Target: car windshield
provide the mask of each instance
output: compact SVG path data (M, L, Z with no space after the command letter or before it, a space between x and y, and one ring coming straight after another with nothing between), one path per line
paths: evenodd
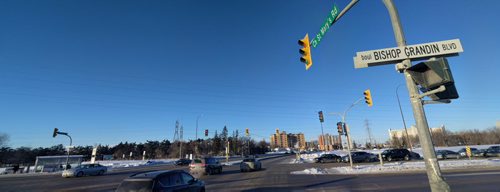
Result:
M254 162L256 160L254 159L244 159L243 162Z
M117 192L132 192L130 191L137 192L146 192L151 191L153 185L153 181L151 180L126 180L124 181L123 181L119 187L118 186Z

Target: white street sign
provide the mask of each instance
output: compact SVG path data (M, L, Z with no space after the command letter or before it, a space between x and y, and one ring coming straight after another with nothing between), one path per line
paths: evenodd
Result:
M426 59L431 57L440 56L455 56L459 54L457 53L463 52L463 49L459 39L452 39L454 40L449 40L429 43L412 45L408 45L403 47L397 47L366 51L362 52L358 52L354 58L354 62L355 68L363 68L371 66L382 65L400 62L405 59L419 60Z

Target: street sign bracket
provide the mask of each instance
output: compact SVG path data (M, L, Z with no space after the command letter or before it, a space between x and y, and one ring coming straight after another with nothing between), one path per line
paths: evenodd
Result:
M431 100L422 100L422 104L424 105L431 104L447 104L451 103L451 100L449 99L445 99L441 100L435 100L437 101Z
M418 99L420 99L426 96L442 92L446 91L446 87L443 85L440 86L436 89L426 92L422 94L418 95Z

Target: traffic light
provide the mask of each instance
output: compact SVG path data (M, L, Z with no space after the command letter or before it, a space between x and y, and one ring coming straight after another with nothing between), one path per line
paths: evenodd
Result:
M208 137L208 129L206 129L205 132L205 137Z
M370 90L368 89L364 91L364 94L365 102L369 107L373 106L373 103Z
M54 128L53 137L56 137L58 133L58 128Z
M438 58L438 59L422 62L415 65L406 69L411 76L414 81L419 85L421 89L424 93L438 88L442 85L446 87L444 91L429 95L429 97L433 100L457 99L459 96L456 88L454 84L454 80L447 60L446 58Z
M246 128L245 133L246 136L249 136L249 130L250 129Z
M323 112L321 111L318 112L319 115L319 119L322 124L324 121Z
M338 132L341 136L343 133L343 123L342 122L338 122L337 125Z
M305 67L307 71L313 64L312 61L311 50L309 38L307 33L304 38L298 41L299 45L303 47L299 50L299 51L302 56L301 55L300 61L304 63L305 63Z

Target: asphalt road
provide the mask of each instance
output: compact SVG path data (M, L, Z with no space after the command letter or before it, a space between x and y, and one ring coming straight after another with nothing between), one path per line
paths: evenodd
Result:
M274 192L283 191L406 191L430 191L426 174L420 173L361 175L293 175L289 172L302 170L313 167L319 167L346 166L346 164L308 164L286 164L294 157L288 156L261 161L265 170L241 173L238 166L225 166L222 174L218 175L203 176L201 179L205 181L207 191L270 191ZM28 176L0 177L0 191L113 191L124 178L139 171L165 169L187 169L187 167L177 167L169 165L161 165L158 166L129 168L111 172L103 176L95 176L76 178L63 178L58 175ZM500 191L500 169L493 170L484 169L480 170L461 170L443 172L453 191Z

